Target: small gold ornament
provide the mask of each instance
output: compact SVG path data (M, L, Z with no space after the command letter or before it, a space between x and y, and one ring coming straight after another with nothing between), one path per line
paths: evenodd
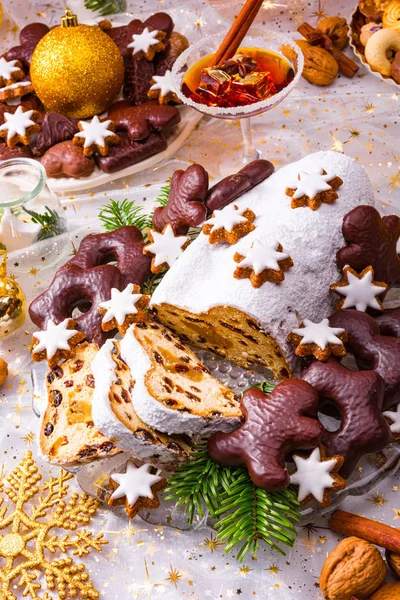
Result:
M0 531L5 533L0 534L0 557L4 558L0 572L0 600L14 600L21 596L39 600L38 594L42 588L41 575L45 576L47 590L55 593L60 600L79 596L91 600L97 600L100 595L93 585L83 563L77 565L67 552L72 549L72 554L79 557L89 554L92 549L101 552L103 545L108 543L101 534L93 536L92 532L78 528L89 523L100 507L97 500L86 495L72 494L68 502L62 500L68 492L67 482L73 475L60 469L58 477L51 477L39 487L38 483L42 478L34 461L31 452L27 451L19 464L7 478L8 487L1 481L0 491L3 495L0 499ZM73 536L67 535L60 536L56 529L76 531ZM10 506L3 506L5 494L15 507L10 511ZM52 596L46 591L40 598L51 600ZM24 506L36 496L36 504L31 503L29 508Z
M103 112L113 101L119 93L124 79L124 64L119 50L114 41L97 26L78 25L77 17L67 9L62 21L62 25L54 28L41 39L33 53L30 70L31 80L36 93L49 111L57 112L73 118L87 118Z
M7 270L6 266L7 254L5 249L0 249L0 338L5 337L19 328L25 322L26 316L26 298L21 288L16 281L7 275Z

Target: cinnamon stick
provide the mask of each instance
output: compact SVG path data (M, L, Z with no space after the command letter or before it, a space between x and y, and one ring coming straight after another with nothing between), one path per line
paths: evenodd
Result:
M366 518L340 510L336 510L332 514L328 524L329 528L333 531L348 536L355 536L381 547L396 553L400 553L400 530Z
M213 60L213 64L216 65L221 64L233 56L239 47L260 9L263 3L263 0L247 0L232 25L218 49Z
M299 26L297 30L308 42L322 47L332 55L338 63L340 72L351 79L358 71L359 67L355 62L334 46L331 39L327 36L307 23L304 23Z

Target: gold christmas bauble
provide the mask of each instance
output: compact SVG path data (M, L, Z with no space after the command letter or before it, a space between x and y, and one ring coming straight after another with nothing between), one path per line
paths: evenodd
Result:
M124 63L118 48L112 39L97 26L77 25L76 17L69 12L62 20L63 25L53 29L40 40L33 53L30 70L31 80L36 93L49 111L60 113L73 118L87 118L104 111L113 101L120 92L124 76Z
M6 264L7 253L4 249L0 249L0 338L7 336L22 326L26 319L26 314L27 304L25 296L21 288L16 281L7 275Z

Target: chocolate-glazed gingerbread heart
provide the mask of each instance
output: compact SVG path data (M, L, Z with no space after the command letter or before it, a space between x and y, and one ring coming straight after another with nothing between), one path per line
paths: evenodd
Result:
M49 288L34 300L29 307L30 318L39 328L44 329L49 319L57 323L71 317L75 309L80 307L86 312L75 318L77 322L77 328L84 333L88 341L97 343L100 347L114 332L106 333L102 331L101 324L102 318L98 310L99 304L111 298L111 289L116 288L120 290L124 289L124 278L118 269L112 265L103 265L88 269L82 269L75 265L67 263L57 271Z
M108 156L95 155L95 160L98 167L103 171L107 173L113 173L127 167L137 163L143 161L153 155L163 151L167 148L167 141L161 133L153 132L145 139L138 141L130 140L127 134L123 133L119 134L120 141L118 145L109 147Z
M347 245L338 251L337 256L338 268L343 269L347 264L359 273L369 266L373 267L376 281L383 281L391 287L400 285L400 258L397 252L397 245L400 235L400 218L394 215L382 217L376 209L370 206L362 205L352 210L344 217L342 231Z
M57 144L49 148L41 158L41 162L45 169L48 177L68 177L79 178L88 176L93 172L95 167L94 160L83 155L83 149L75 145L72 141L68 140Z
M206 207L204 203L208 188L208 173L201 165L195 164L188 167L185 171L179 170L174 172L171 180L169 198L165 207L157 207L154 213L152 221L154 229L157 231L162 232L165 226L170 224L177 235L185 235L190 227L198 227L205 221L207 213Z
M208 214L211 215L214 210L220 210L251 189L267 178L273 173L275 169L272 163L266 160L259 159L248 164L237 173L224 178L212 187L207 194L206 203Z
M39 42L50 30L48 26L42 23L31 23L23 28L20 32L19 39L20 37L20 45L11 48L5 55L7 61L17 60L21 62L25 69L29 69L30 64L33 52Z
M215 433L208 442L208 451L212 459L219 463L234 466L246 466L255 485L268 491L279 491L289 486L289 475L284 465L287 455L294 450L315 448L320 442L323 432L323 427L316 418L319 401L318 394L306 381L287 379L276 386L272 393L268 396L258 389L252 388L243 395L241 402L245 423L232 433Z
M42 156L48 149L57 144L67 140L71 140L78 131L77 120L65 116L57 113L47 113L41 123L41 130L38 134L35 141L31 146L34 156Z
M67 264L75 265L83 269L88 269L115 261L117 266L123 277L124 287L130 283L136 284L142 286L150 274L151 259L143 253L144 243L142 234L138 228L134 226L125 226L110 232L95 234L97 233L90 234L83 238L77 252L73 258L69 260Z
M116 123L116 131L121 131L126 132L131 140L142 140L148 137L152 131L164 131L179 123L181 119L180 112L176 107L167 105L160 105L156 102L152 101L138 106L133 106L126 101L119 101L111 106L108 111L108 118L112 120Z
M383 314L375 318L376 321L379 327L380 333L385 336L389 336L396 337L400 338L400 307L395 309L386 309Z
M332 358L325 363L319 361L313 362L303 374L302 379L312 385L322 400L334 403L340 412L341 422L338 431L325 431L321 442L325 447L328 456L339 455L344 457L345 461L340 473L341 477L348 478L356 467L360 459L364 455L382 450L391 440L390 428L382 415L382 408L384 392L384 383L381 377L374 371L350 371Z
M381 334L378 321L365 313L355 310L340 310L329 317L330 325L334 327L344 327L348 336L348 341L346 345L354 355L359 368L370 368L381 376L385 385L384 409L385 409L400 401L400 338Z

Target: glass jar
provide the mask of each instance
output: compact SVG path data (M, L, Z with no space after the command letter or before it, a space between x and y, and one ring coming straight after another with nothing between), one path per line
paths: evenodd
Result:
M7 251L9 260L15 261L14 271L20 266L25 270L29 260L29 267L36 261L41 261L41 268L53 265L65 252L69 244L63 208L58 198L49 188L46 182L47 176L44 168L38 161L27 158L18 158L5 161L0 164L0 242Z

